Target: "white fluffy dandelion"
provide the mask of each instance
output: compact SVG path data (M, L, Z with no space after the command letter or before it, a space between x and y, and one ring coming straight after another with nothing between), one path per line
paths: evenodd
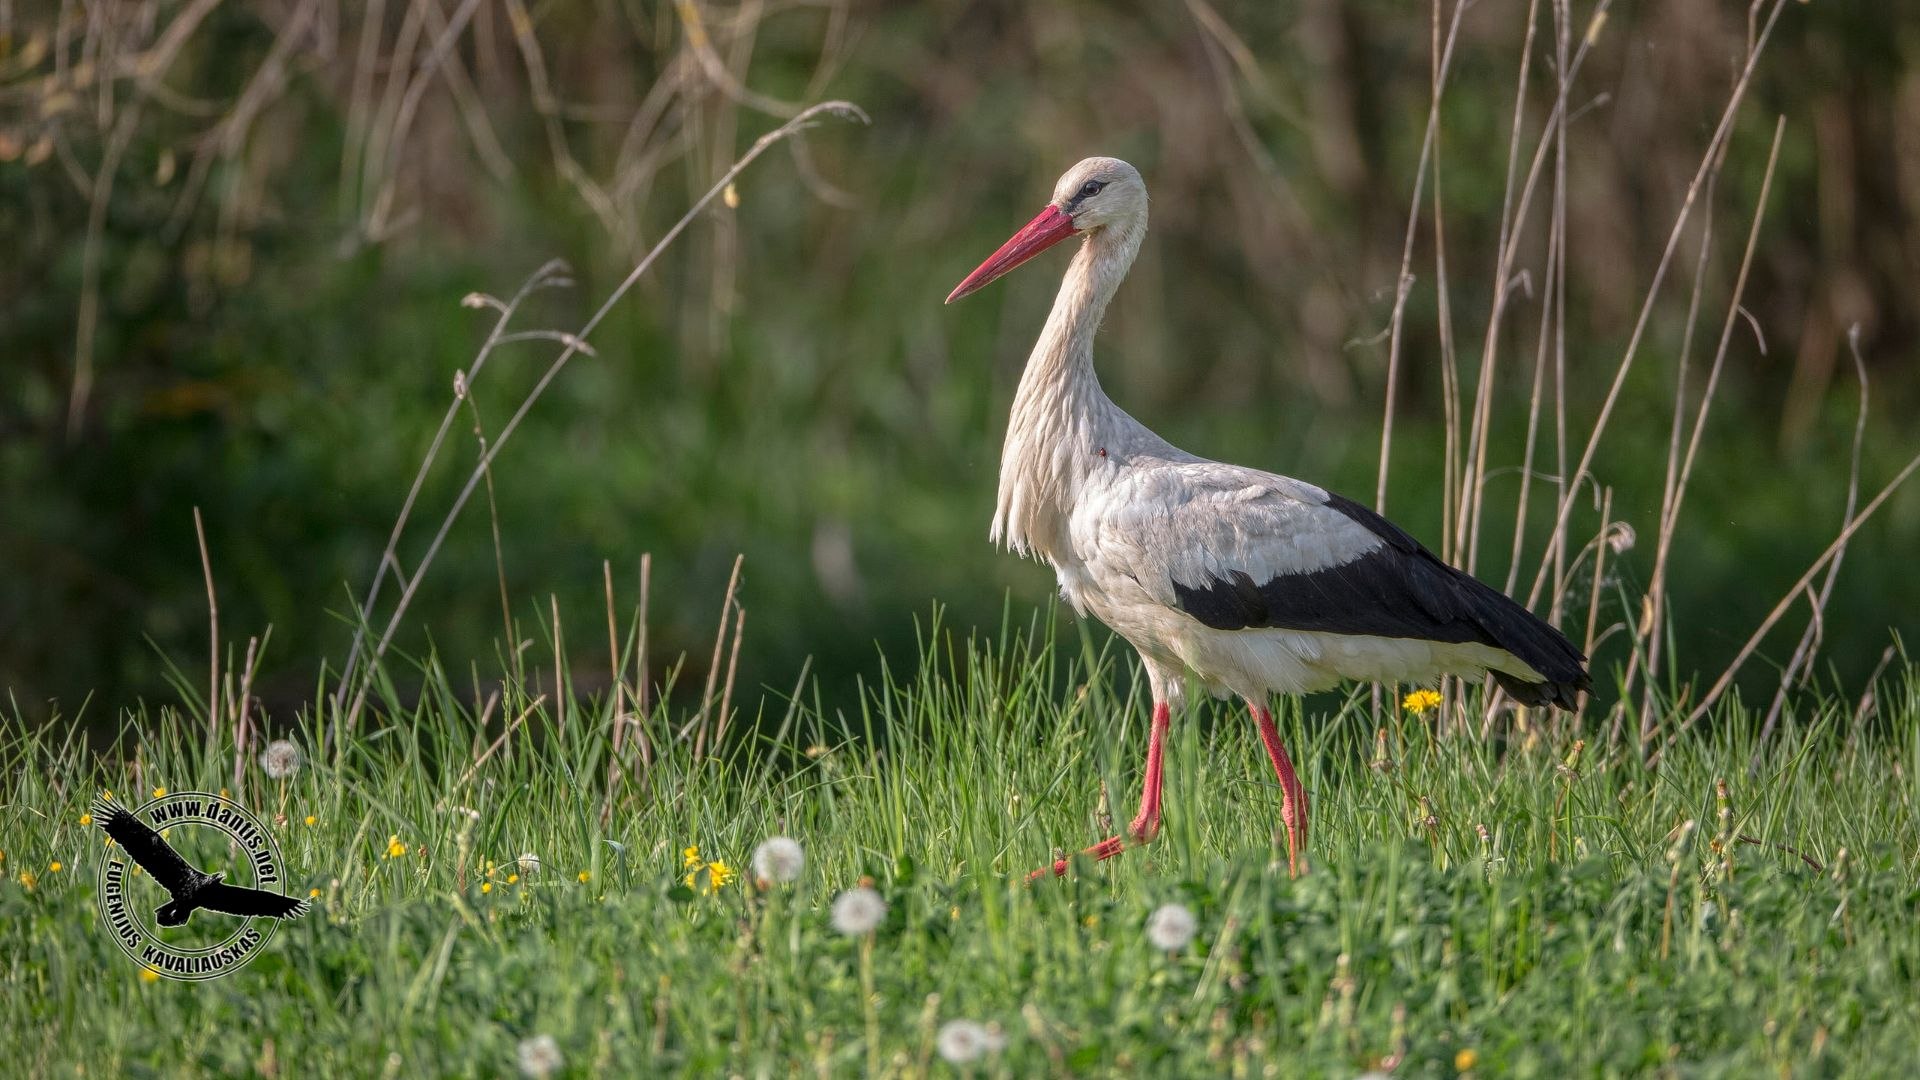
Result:
M539 872L541 868L541 860L536 854L529 852L520 855L516 861L521 874L530 876Z
M550 1034L541 1034L520 1041L517 1048L518 1065L524 1076L541 1080L560 1070L563 1064L563 1059L556 1041Z
M1005 1036L995 1027L964 1019L955 1019L941 1026L936 1037L936 1048L943 1059L955 1065L972 1063L987 1055L997 1053L1005 1047Z
M299 771L303 763L303 755L298 745L288 740L274 740L267 745L258 759L261 767L270 779L279 780L291 777Z
M884 899L873 889L863 886L841 892L831 907L831 921L835 930L847 936L862 936L875 930L887 914L888 906Z
M798 879L804 869L805 859L803 848L796 840L783 836L776 836L763 841L752 853L752 866L756 879L763 882L780 883L789 883Z
M1192 912L1184 906L1177 903L1170 903L1157 908L1146 921L1146 935L1154 947L1169 952L1177 951L1187 946L1194 938L1197 928L1197 922Z

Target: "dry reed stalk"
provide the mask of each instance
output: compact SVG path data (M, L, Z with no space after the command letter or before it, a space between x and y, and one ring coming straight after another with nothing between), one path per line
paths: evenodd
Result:
M1815 577L1844 549L1851 538L1916 470L1920 470L1920 455L1915 455L1876 495L1858 514L1851 517L1841 531L1809 568L1790 588L1748 639L1736 656L1690 713L1668 736L1648 760L1650 766L1656 763L1681 735L1702 717L1729 687L1738 670L1758 647L1765 636L1781 619L1797 597L1808 588Z
M845 101L831 101L812 106L787 123L761 136L676 222L621 281L578 331L566 336L566 343L515 411L487 453L468 478L441 523L370 654L369 665L377 664L385 653L421 581L462 510L485 475L487 469L552 382L610 312L693 221L712 204L741 173L771 147L815 125L824 116L868 122L865 112ZM337 702L347 688L348 678L344 675L336 701L336 724L342 719L350 727L355 724L371 684L370 674L362 676L349 709L339 718ZM349 671L362 643L365 627L356 631L354 651L350 654ZM397 524L392 543L396 542L405 522ZM444 421L434 447L444 435L448 421ZM510 311L493 300L493 305L503 310L503 321ZM415 494L425 470L416 477ZM371 613L371 602L364 609Z
M538 708L546 701L545 694L535 698L503 731L473 762L449 791L456 793L470 781L476 772L493 754L499 750L518 727Z
M1824 614L1845 555L1844 546L1833 557L1818 592L1810 597L1811 612L1808 625L1782 673L1779 686L1775 694L1762 727L1750 769L1757 770L1763 747L1771 736L1783 711L1787 696L1797 676L1810 676L1814 657L1824 636ZM1857 506L1864 437L1869 405L1869 384L1867 370L1859 351L1859 325L1855 324L1849 329L1848 342L1859 385L1859 402L1852 444L1847 495L1843 521L1852 516Z
M649 713L650 678L649 673L649 613L651 570L651 553L642 553L640 561L640 587L636 652L635 717L635 733L639 746L639 766L650 770L652 762L651 742L645 723Z
M1405 309L1413 284L1411 265L1417 235L1424 187L1437 140L1441 101L1465 4L1457 2L1443 49L1439 53L1431 78L1432 95L1415 177L1388 335L1388 351L1375 507L1381 514L1385 512L1400 358L1402 350ZM1434 0L1433 17L1437 27L1442 6L1441 0Z
M1665 610L1668 560L1682 507L1729 348L1737 314L1754 259L1784 131L1784 116L1776 117L1776 127L1741 262L1728 303L1728 310L1683 455L1671 488L1671 497L1663 500L1659 534L1656 541L1655 564L1645 603L1645 612L1630 662L1624 694L1630 695L1634 670L1643 649L1647 658L1639 743L1644 746L1651 737L1659 715L1653 696L1668 619Z
M739 554L734 561L719 617L714 646L700 708L692 724L696 732L693 755L696 762L701 759L707 740L710 714L720 673L723 650L726 642L729 619L736 601L736 595L745 554Z
M603 560L603 579L610 660L610 674L612 689L608 771L601 815L601 822L603 827L610 821L615 788L620 772L620 757L625 719L624 653L619 642L610 560Z
M713 744L717 752L726 735L731 715L731 699L734 687L744 627L745 609L736 605L733 638L724 682Z
M379 160L383 168L387 161L399 160L424 95L481 1L463 0L450 21L443 19L434 0L420 0L412 10L420 13L419 21L423 28L428 17L443 24L425 57L411 75L405 67L395 75L395 81L405 85L400 101L385 137L385 152ZM376 237L387 235L397 175L393 169L384 169L368 221L363 225L367 234Z
M220 717L220 683L218 602L200 508L196 505L193 510L194 524L208 600L210 641L209 670L209 695L207 703L209 734L211 738Z
M1503 189L1492 300L1477 378L1473 414L1469 429L1466 455L1471 463L1469 476L1460 493L1461 520L1456 523L1455 547L1465 550L1466 561L1461 565L1471 574L1477 559L1488 437L1490 432L1493 380L1497 365L1500 330L1510 290L1508 283L1517 251L1513 236L1518 231L1513 194L1525 117L1528 80L1538 19L1539 0L1529 0L1515 90L1505 180ZM1542 136L1543 145L1554 138L1556 126L1551 120Z
M390 534L360 612L362 619L371 618L390 567L398 573L397 548L428 475L441 450L455 417L489 358L502 341L511 318L528 295L539 289L571 285L565 263L552 259L524 281L512 298L504 303L492 297L476 293L462 301L468 307L491 307L499 316L468 369L454 373L454 394L416 473ZM351 680L365 642L365 627L357 627L335 698L336 710ZM490 466L491 452L482 452L482 467ZM507 641L511 650L512 634L509 624ZM403 582L402 589L410 589L411 585Z
M1718 174L1711 178L1703 214L1700 242L1674 379L1674 397L1659 517L1661 541L1670 541L1679 472L1682 435L1686 430L1686 385L1714 236L1714 209L1712 197ZM1655 569L1641 606L1641 619L1635 630L1635 646L1630 652L1628 666L1621 685L1621 700L1630 699L1642 659L1648 663L1649 684L1642 708L1643 725L1652 711L1652 676L1658 660L1659 637L1651 631L1662 623L1666 544L1657 545ZM1757 207L1756 224L1765 206Z
M1655 304L1692 211L1707 178L1732 130L1733 124L1766 43L1787 0L1774 0L1762 28L1751 42L1740 73L1689 186L1650 283L1624 353L1577 464L1568 480L1569 489L1558 506L1552 535L1554 544L1564 544L1578 486L1586 478L1647 330ZM1528 606L1538 601L1551 566L1544 558L1529 592ZM1557 582L1556 591L1565 583Z
M554 658L554 694L557 733L563 736L566 728L567 712L567 689L562 630L557 603L557 595L550 593L550 608L552 643Z
M1613 498L1612 487L1604 487L1601 494L1600 527L1591 545L1594 551L1594 564L1582 652L1591 657L1596 641L1597 620L1604 580L1606 554L1610 548L1609 537L1612 527L1611 509Z

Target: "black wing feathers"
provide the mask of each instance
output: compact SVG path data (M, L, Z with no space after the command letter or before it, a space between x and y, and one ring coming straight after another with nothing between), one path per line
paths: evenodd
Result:
M283 895L262 890L230 885L221 882L205 886L195 896L196 905L205 909L242 917L265 916L280 918L295 917L305 912L307 902Z
M139 820L133 813L121 807L108 804L97 808L96 816L105 832L143 869L172 894L189 886L194 879L195 871L157 832Z
M1475 642L1503 649L1540 673L1546 681L1534 684L1496 671L1493 676L1515 699L1529 705L1555 704L1571 710L1577 693L1591 687L1584 656L1558 631L1497 590L1442 562L1409 534L1366 507L1330 492L1326 505L1365 527L1383 541L1381 546L1352 561L1308 573L1280 574L1261 584L1239 569L1196 588L1172 582L1180 609L1214 629L1275 628L1438 641L1455 644Z

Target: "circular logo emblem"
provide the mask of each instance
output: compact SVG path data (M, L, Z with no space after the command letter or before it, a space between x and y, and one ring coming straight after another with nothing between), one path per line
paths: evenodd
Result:
M93 817L110 841L99 869L97 895L101 919L123 952L141 966L169 978L198 981L226 975L250 961L271 939L281 920L305 914L308 904L285 895L284 863L269 831L250 812L229 798L202 792L178 792L152 800L133 810L105 801L93 807Z

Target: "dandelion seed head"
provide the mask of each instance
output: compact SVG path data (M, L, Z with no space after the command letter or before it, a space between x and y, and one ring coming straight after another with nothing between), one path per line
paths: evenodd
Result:
M831 907L831 921L835 930L846 936L860 936L870 933L877 928L887 914L888 904L874 889L862 886L841 892Z
M562 1067L563 1059L556 1041L550 1034L540 1034L519 1042L517 1050L518 1065L523 1075L536 1080L550 1076Z
M1172 952L1186 947L1193 939L1197 930L1197 922L1192 912L1184 906L1177 903L1169 903L1157 908L1149 917L1146 923L1146 934L1153 946L1164 951Z
M797 841L785 836L775 836L761 843L753 852L752 865L755 877L762 882L789 883L798 879L804 869L805 859L803 848Z
M289 778L298 773L303 763L303 755L298 745L291 741L282 739L270 742L259 756L259 764L269 778L276 780Z
M529 876L538 872L541 868L541 859L536 855L530 852L520 855L516 861L521 873Z
M967 1019L955 1019L941 1026L936 1037L936 1048L942 1058L953 1065L965 1064L974 1062L987 1055L999 1052L1005 1045L1004 1035L996 1028Z
M1633 527L1625 522L1614 522L1607 532L1605 541L1610 550L1617 555L1632 550L1637 540L1637 534Z

